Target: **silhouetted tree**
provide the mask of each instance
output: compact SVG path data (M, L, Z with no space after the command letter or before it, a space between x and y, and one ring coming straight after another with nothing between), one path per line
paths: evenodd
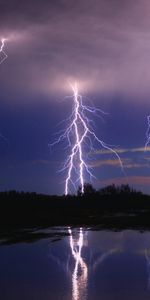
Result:
M93 184L87 183L85 183L84 186L84 194L83 195L86 196L91 195L96 193L96 191L92 185ZM80 185L77 192L78 197L79 196L82 196L82 191L81 192L82 189Z
M128 194L132 193L132 191L128 184L124 185L126 184L122 184L120 188L120 192L123 193Z
M117 193L117 189L115 185L113 184L108 186L107 186L99 190L99 194L104 195L113 195Z

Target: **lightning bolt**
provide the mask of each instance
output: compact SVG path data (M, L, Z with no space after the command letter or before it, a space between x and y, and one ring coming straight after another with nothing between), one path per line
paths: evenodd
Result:
M0 53L4 54L3 55L2 59L0 56L0 64L2 64L7 57L8 57L4 50L5 45L5 41L8 40L6 38L2 38L1 40ZM1 138L7 142L8 144L8 140L1 134L0 133L0 138Z
M94 151L93 143L96 142L103 148L108 150L113 153L116 157L123 171L123 165L120 157L117 152L102 140L98 138L93 129L91 119L87 116L90 114L94 114L98 116L101 114L107 114L99 109L89 106L83 104L83 97L79 93L78 88L76 83L71 86L73 93L72 100L73 98L73 107L71 115L67 120L70 124L67 129L60 133L59 138L55 142L50 145L53 146L66 139L67 139L69 148L72 149L66 160L62 169L62 171L67 170L67 176L65 182L65 195L69 194L71 184L76 191L76 184L81 185L81 192L83 195L84 191L85 177L85 173L89 175L90 180L95 176L91 173L89 165L86 162L84 148L88 146L91 152ZM74 178L73 173L76 177L75 181L72 179Z
M146 140L145 147L145 151L147 151L147 148L150 143L150 116L147 116L148 127L146 133Z
M1 65L4 61L5 60L6 60L8 56L7 55L4 50L5 45L5 41L8 39L2 38L1 40L0 53L4 54L3 55L2 59L1 57L0 59L0 63Z

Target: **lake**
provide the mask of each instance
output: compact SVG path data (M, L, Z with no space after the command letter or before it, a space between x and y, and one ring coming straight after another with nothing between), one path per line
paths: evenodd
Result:
M150 299L150 233L127 230L120 232L110 231L94 230L79 228L74 229L68 228L51 228L43 231L50 234L50 238L23 240L13 243L3 244L0 248L0 299L5 300L85 300L145 300Z

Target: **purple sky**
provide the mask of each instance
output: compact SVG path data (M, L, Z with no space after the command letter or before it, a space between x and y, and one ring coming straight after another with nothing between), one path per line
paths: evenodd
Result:
M90 98L94 105L110 113L105 118L105 122L95 119L95 129L98 135L106 142L116 146L123 161L128 179L123 176L114 157L107 153L100 153L98 148L92 160L93 172L98 179L93 183L97 188L113 182L117 184L129 182L127 183L150 194L150 147L147 152L143 151L145 143L145 134L147 127L147 116L150 112L150 2L145 0L84 0L40 1L2 0L0 4L0 38L7 37L5 51L9 57L0 66L0 133L8 139L0 138L0 190L13 189L46 193L64 193L64 181L66 174L57 172L67 155L63 144L50 151L48 144L55 138L54 134L57 130L57 124L70 114L71 104L69 100L63 100L66 95L72 95L68 82L78 81L82 94Z

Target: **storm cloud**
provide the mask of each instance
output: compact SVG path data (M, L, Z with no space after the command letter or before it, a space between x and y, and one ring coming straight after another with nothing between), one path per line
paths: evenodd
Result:
M68 90L68 82L77 80L80 84L82 90L92 92L105 92L110 93L118 91L127 94L134 95L134 100L142 99L142 101L149 98L150 90L150 30L150 2L145 0L128 1L108 0L86 0L74 1L70 0L58 1L25 1L13 0L11 1L1 1L0 6L0 36L8 38L5 49L9 57L5 65L1 66L0 81L3 89L9 89L15 92L21 92L47 95L55 92L59 93Z

